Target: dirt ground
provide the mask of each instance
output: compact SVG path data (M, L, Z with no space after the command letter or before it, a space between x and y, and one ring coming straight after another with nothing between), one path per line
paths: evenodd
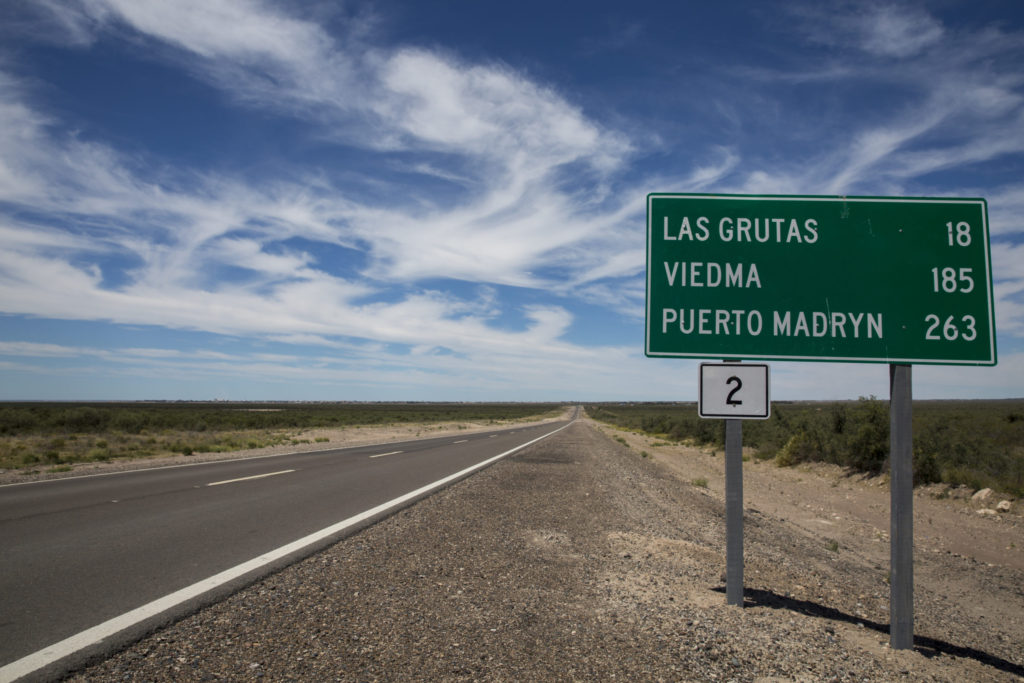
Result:
M744 463L744 505L787 521L813 534L837 541L843 547L853 549L879 562L888 563L890 492L887 477L858 474L834 465L808 464L790 468L778 468L773 461L749 457ZM952 489L944 484L915 488L914 505L915 552L919 554L950 554L984 563L1024 570L1024 503L1010 499L1011 508L1008 513L979 513L983 510L993 510L1003 498L995 494L982 501L971 500L974 491ZM685 482L706 478L708 494L724 500L724 452L679 445L671 445L654 438L601 425L602 431L611 436L625 438L630 447L639 452L646 451L654 460L667 466Z
M983 500L972 500L973 491L940 484L914 489L915 603L931 602L957 606L965 621L1012 626L1012 631L1024 637L1024 585L1011 596L986 582L984 574L971 569L1024 571L1024 503L1011 499L1009 512L993 511L1004 498L994 494ZM773 460L759 460L744 453L744 503L747 514L758 513L785 522L840 553L856 555L863 564L887 573L889 565L890 490L886 476L868 476L828 464L807 464L789 468L776 467ZM624 439L631 449L670 469L681 481L706 483L705 494L725 505L724 452L681 445L595 423L610 438ZM795 598L807 589L797 586ZM1017 641L1024 653L1024 640Z

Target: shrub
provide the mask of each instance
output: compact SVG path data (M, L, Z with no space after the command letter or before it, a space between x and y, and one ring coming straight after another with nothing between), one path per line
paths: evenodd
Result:
M963 485L971 489L978 490L989 487L989 480L976 471L966 466L956 466L947 468L942 473L942 480L955 486Z
M913 460L913 479L915 485L921 485L933 483L937 483L942 481L942 473L935 455L931 453L915 453Z
M109 418L109 412L86 406L65 409L54 416L55 425L67 432L93 432L98 431L107 425Z
M86 459L104 462L111 460L111 453L105 449L93 448L87 454Z
M38 421L36 414L30 409L10 407L5 407L0 410L0 434L21 434L33 430Z
M779 466L788 467L799 463L818 459L820 449L813 438L804 431L800 431L791 437L776 456L776 461Z
M118 430L133 434L137 434L141 432L146 425L147 421L144 415L136 411L118 411L111 420L111 427Z
M885 468L890 446L889 439L889 417L885 405L873 397L866 399L861 397L854 413L855 428L845 458L840 462L860 470L880 474Z

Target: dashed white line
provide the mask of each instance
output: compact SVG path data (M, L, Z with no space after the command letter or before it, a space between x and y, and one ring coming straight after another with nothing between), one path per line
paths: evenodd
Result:
M468 439L464 439L460 440L457 440L451 443L456 444L468 442Z
M209 483L206 484L207 487L239 482L258 479L294 472L294 469L289 469L281 471L233 479Z
M403 453L405 451L398 450L394 451L385 453L377 454L369 456L371 458L377 458L392 455Z

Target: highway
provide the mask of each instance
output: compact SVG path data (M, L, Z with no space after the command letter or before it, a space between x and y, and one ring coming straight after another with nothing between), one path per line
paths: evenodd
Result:
M141 470L0 487L0 681L76 651L101 653L115 631L123 641L132 629L139 632L187 612L378 519L428 493L426 487L549 435L569 423L559 422L487 432L270 457ZM149 607L126 632L121 622L83 638L75 635L179 591L182 595ZM73 636L78 640L61 648L48 647ZM195 586L221 573L223 577Z

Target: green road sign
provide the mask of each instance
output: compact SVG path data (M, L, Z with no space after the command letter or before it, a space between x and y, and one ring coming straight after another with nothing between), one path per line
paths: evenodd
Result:
M652 357L731 358L859 362L994 365L997 361L986 201L982 199L902 198L664 194L648 194L646 336L645 354Z

